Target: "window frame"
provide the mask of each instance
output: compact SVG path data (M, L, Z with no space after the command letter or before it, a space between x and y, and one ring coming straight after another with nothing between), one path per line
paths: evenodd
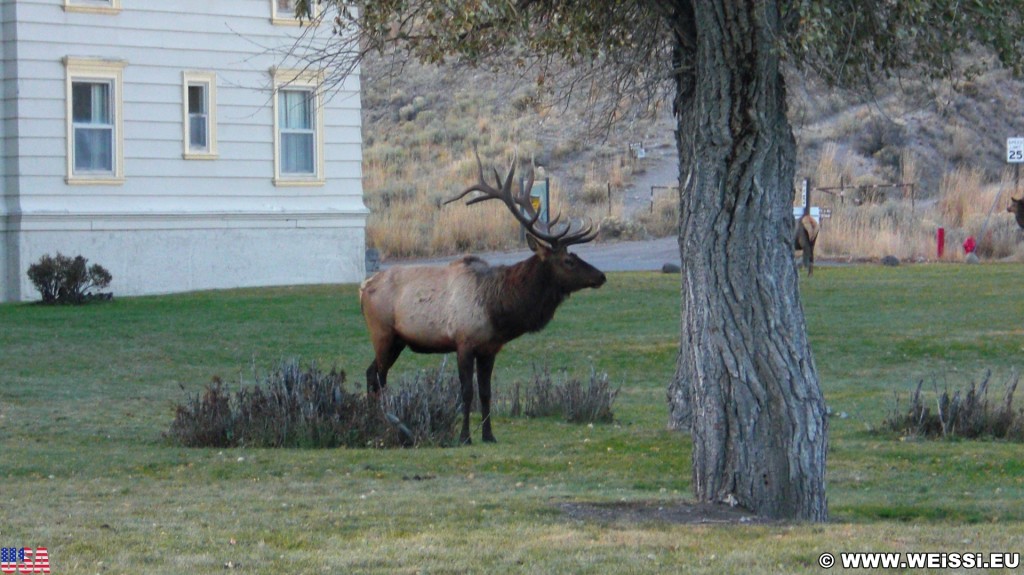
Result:
M182 157L187 160L212 160L218 158L217 141L217 76L216 72L192 71L183 71L182 76L183 148ZM190 101L189 90L191 86L205 86L206 124L207 145L205 149L193 149L191 145L191 114L189 108Z
M66 183L76 185L119 185L124 183L124 159L123 100L122 96L123 84L123 71L127 62L116 60L64 57L65 72L66 150ZM111 87L108 96L113 131L111 156L112 170L108 172L75 172L75 128L73 104L73 86L74 82L105 83Z
M311 23L295 17L294 10L294 5L288 12L282 12L278 7L278 0L270 0L271 18L272 24L286 26L301 26ZM313 5L313 18L317 17L321 8L318 2Z
M63 9L67 12L74 12L115 15L121 13L121 0L63 0Z
M322 72L303 70L290 70L273 68L271 72L273 77L273 90L272 99L274 156L273 169L273 182L275 186L322 186L326 182L324 168L324 117L322 103L322 86L323 76ZM282 90L298 90L310 92L313 117L313 173L282 173L282 127L280 121L280 98Z

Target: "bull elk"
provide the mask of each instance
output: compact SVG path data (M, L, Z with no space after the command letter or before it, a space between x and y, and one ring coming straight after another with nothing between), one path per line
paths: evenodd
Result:
M1018 199L1010 197L1011 203L1007 210L1009 212L1014 214L1017 223L1020 228L1024 229L1024 198Z
M481 408L483 442L495 442L490 417L491 377L496 355L506 343L526 333L539 331L549 323L559 305L572 293L585 288L598 288L607 280L603 273L567 250L569 246L593 241L597 234L592 225L575 227L570 223L541 223L529 197L535 175L531 171L528 182L518 194L512 193L516 159L503 182L495 169L495 186L487 183L478 153L479 181L444 203L457 201L474 192L482 193L466 201L467 206L489 200L501 201L526 231L532 257L510 266L491 266L476 256L466 256L446 266L410 266L390 268L374 275L363 283L360 290L360 303L376 356L366 371L368 395L374 395L387 385L387 373L406 346L416 353L456 353L463 404L463 418L460 441L465 444L471 443L469 423L474 392L473 379L476 372Z

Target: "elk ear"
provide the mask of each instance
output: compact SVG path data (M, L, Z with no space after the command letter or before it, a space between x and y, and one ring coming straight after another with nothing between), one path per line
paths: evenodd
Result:
M551 254L553 250L548 246L530 234L528 232L526 235L529 248L543 261L547 259Z

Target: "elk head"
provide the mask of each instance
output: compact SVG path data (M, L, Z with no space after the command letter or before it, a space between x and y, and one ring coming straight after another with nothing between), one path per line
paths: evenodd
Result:
M517 153L503 182L495 168L494 173L495 184L491 185L486 180L483 166L478 153L474 150L478 165L478 181L444 203L455 202L474 192L482 194L467 200L466 206L490 200L497 200L502 202L525 230L530 248L538 259L551 268L551 277L567 294L586 288L598 288L606 282L606 275L574 254L568 252L568 246L587 243L595 239L599 231L590 223L581 226L574 230L571 222L560 222L561 213L548 223L541 222L539 213L535 210L530 197L535 175L531 168L525 184L517 195L512 192L517 157Z
M1011 204L1008 206L1007 211L1014 214L1018 226L1024 229L1024 198L1018 199L1011 197Z

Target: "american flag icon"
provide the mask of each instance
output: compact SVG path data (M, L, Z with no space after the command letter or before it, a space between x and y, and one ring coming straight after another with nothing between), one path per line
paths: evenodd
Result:
M0 573L7 574L18 574L51 573L47 549L43 547L33 549L28 547L1 547L0 552Z

